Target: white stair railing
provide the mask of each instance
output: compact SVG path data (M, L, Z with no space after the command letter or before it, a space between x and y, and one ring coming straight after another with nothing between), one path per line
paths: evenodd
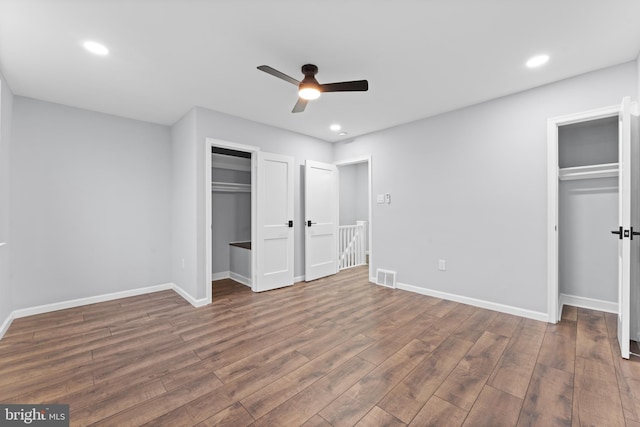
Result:
M339 268L340 270L366 264L366 221L357 221L355 225L339 226Z

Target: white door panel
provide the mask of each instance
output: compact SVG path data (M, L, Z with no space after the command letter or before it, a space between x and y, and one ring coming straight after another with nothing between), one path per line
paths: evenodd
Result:
M256 277L257 285L255 290L259 292L286 286L292 285L294 280L294 229L289 223L293 218L293 157L260 152L258 166L258 233L257 272Z
M337 250L338 244L337 240L338 230L338 173L337 166L329 164L307 160L305 164L305 215L306 219L305 228L305 280L309 281L337 273L338 254Z

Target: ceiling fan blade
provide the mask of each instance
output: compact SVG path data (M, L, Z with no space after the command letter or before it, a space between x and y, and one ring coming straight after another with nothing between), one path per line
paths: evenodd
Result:
M271 75L281 79L297 86L301 82L271 67L266 65L262 65L257 67L258 69Z
M324 84L320 85L320 90L323 92L333 92L356 91L368 91L368 80L359 80L357 81L352 81L332 83Z
M292 111L292 113L296 113L303 112L305 109L308 102L308 100L301 98L299 98Z

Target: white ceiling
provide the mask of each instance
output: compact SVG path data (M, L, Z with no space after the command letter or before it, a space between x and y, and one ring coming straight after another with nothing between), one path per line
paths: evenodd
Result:
M181 0L0 0L0 67L14 94L171 126L194 106L200 106L331 141L349 138L635 59L640 51L640 0ZM296 87L255 69L260 65L267 64L297 79L301 79L300 67L306 63L317 64L320 83L368 78L370 91L354 93L329 93L310 103L303 114L290 113L297 98ZM100 41L111 50L107 57L92 56L80 46L84 40ZM550 63L536 70L526 69L524 62L539 52L551 55ZM342 138L328 128L337 121L349 135Z

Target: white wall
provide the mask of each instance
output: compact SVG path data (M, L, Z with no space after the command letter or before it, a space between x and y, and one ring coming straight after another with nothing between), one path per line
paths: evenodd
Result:
M11 204L12 284L16 309L162 284L171 281L170 260L170 210L171 166L170 131L167 127L15 96L11 151Z
M10 243L10 209L11 205L10 190L10 157L11 135L11 127L13 104L13 96L11 90L1 73L0 76L0 242ZM10 263L10 253L13 245L10 244L0 247L0 325L3 324L13 310L13 294L11 286ZM0 338L3 332L0 329Z
M373 205L375 267L398 271L398 282L542 313L547 313L546 170L546 118L620 103L623 96L637 94L636 62L631 62L462 109L360 137L335 145L335 161L371 154L373 159L373 194L391 192L391 205ZM438 259L446 259L447 271L438 271Z
M174 191L184 190L190 194L174 197L172 210L179 212L179 216L174 216L173 223L174 243L172 258L174 269L174 282L179 281L179 285L197 299L205 298L209 279L205 274L205 251L207 227L207 221L205 209L205 191L210 191L209 184L205 184L205 156L210 155L206 146L206 137L225 141L260 147L263 151L294 156L294 225L294 242L295 248L294 273L297 277L304 275L303 187L303 167L306 159L328 162L332 161L332 145L324 141L226 114L197 107L179 123L174 126L173 137L174 154L178 144L175 139L180 136L180 150L181 161L173 160L174 176L180 177L180 184L174 184ZM196 180L196 194L192 195L188 183L192 178ZM184 257L185 269L176 268ZM195 129L193 125L192 114L195 114ZM176 233L180 238L176 244ZM180 127L180 132L176 131L176 126ZM175 205L179 203L185 203L179 207ZM195 172L195 178L190 175Z

